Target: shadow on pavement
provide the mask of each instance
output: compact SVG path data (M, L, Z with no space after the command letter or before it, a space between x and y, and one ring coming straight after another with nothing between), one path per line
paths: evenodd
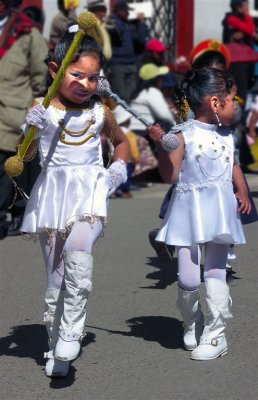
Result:
M0 355L11 356L19 358L30 358L35 360L37 364L43 367L46 361L43 357L44 352L48 351L48 343L47 345L48 338L45 325L32 324L30 325L22 325L13 327L9 335L4 337L0 338ZM50 379L50 387L58 389L71 386L75 380L75 374L76 370L74 366L71 365L68 376L64 378L54 379ZM82 347L87 347L90 343L95 342L95 334L89 331L82 342Z
M11 331L9 335L0 339L0 354L3 355L16 357L23 358L30 358L35 360L38 365L44 365L43 353L48 349L47 340L48 340L47 335L46 329L44 325L34 324L26 325L14 326Z
M148 289L165 289L169 286L176 282L177 282L178 278L177 273L177 258L173 258L173 260L169 261L163 261L159 259L161 258L155 257L149 257L146 265L150 265L157 269L157 270L146 275L146 279L157 280L157 282L151 286L142 286L139 288ZM201 263L201 282L204 282L203 275L203 266Z
M148 289L164 289L172 284L177 281L177 259L174 259L170 261L163 261L159 259L161 258L155 257L149 257L146 264L152 266L157 269L153 272L148 273L146 276L147 279L156 280L157 282L150 286L141 286L141 288Z
M112 334L116 334L129 337L137 337L147 341L157 342L163 347L171 349L183 348L183 344L182 340L183 336L183 327L182 322L174 318L162 316L141 316L132 318L126 321L126 323L130 329L130 332L124 331L112 330L99 327L95 326L89 326L87 327L98 329Z

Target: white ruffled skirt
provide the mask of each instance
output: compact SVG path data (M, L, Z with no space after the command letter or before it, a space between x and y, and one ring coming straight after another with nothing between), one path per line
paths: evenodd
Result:
M165 242L166 244L178 246L190 246L195 243L203 243L211 241L218 243L241 244L245 243L245 239L238 209L237 201L233 193L233 189L231 184L219 185L214 185L207 187L178 191L174 189L172 195L165 217L161 224L160 230L156 238L157 241Z
M33 188L26 208L21 230L22 232L31 233L36 233L47 230L56 230L60 232L65 232L78 220L86 220L90 221L99 218L105 220L107 216L107 208L110 179L107 171L104 167L96 165L96 166L80 166L74 166L50 167L42 170Z

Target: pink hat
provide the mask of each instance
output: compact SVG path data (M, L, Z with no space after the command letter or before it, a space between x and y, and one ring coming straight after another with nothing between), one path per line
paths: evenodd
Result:
M150 39L146 44L146 49L150 51L159 52L164 52L166 50L166 46L160 40L156 38L152 38L154 39Z

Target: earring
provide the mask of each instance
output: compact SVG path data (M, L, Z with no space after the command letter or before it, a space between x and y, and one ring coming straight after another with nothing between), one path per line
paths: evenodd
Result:
M218 124L218 126L222 126L222 123L221 123L219 118L216 112L215 115L215 116L217 120Z

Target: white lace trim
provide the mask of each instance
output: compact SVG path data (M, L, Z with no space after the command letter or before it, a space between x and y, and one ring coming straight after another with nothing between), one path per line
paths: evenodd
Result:
M193 190L197 190L216 186L218 182L228 185L233 187L232 182L231 180L224 180L222 181L218 179L213 179L215 180L211 180L204 182L194 182L190 184L177 184L175 189L178 193L182 193L187 192Z
M124 161L120 159L119 159L113 163L107 170L109 174L110 178L110 188L109 192L110 194L118 187L127 180L127 172L126 165Z
M94 224L95 221L99 221L105 225L106 225L107 221L107 217L96 215L98 214L92 214L84 213L86 214L78 215L74 216L68 219L65 225L65 231L61 231L55 228L51 228L45 227L41 230L47 233L49 238L49 242L51 245L51 238L57 235L58 234L64 239L66 239L67 234L71 231L75 223L79 221L80 222L86 222L90 224ZM23 232L22 235L24 239L36 241L38 239L39 233L40 232Z

